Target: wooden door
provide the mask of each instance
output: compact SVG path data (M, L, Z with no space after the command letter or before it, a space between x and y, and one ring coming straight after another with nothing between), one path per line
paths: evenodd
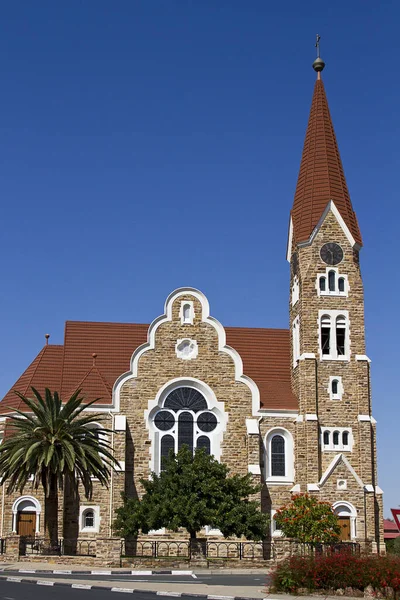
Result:
M36 512L18 512L17 525L17 533L22 536L26 536L33 537L35 536L36 526Z
M350 517L339 517L338 520L339 524L341 528L341 540L344 541L350 541L351 537L350 526Z

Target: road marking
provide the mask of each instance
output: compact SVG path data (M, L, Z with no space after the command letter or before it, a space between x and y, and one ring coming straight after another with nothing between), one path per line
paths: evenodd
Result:
M92 587L91 585L81 584L72 584L71 586L72 588L83 589L92 589Z
M173 575L184 575L191 576L193 575L193 571L177 570L172 570L171 573Z
M11 582L21 582L22 580L21 578L15 577L7 577L6 581Z
M164 596L182 597L181 596L182 594L177 592L157 591L157 595Z
M212 595L211 595L208 595L207 598L209 600L234 600L235 597L233 596Z
M54 586L54 583L56 582L50 581L38 580L36 581L37 585Z
M91 571L91 575L110 575L112 574L111 570L109 571Z
M20 568L18 572L21 573L34 573L37 571L33 570L22 570Z
M70 570L53 570L52 574L72 574L72 571Z
M134 589L124 588L115 587L110 589L112 590L110 591L115 592L132 593L133 593Z
M152 571L150 570L144 570L140 571L141 570L137 571L131 571L131 575L142 576L147 576L152 575Z

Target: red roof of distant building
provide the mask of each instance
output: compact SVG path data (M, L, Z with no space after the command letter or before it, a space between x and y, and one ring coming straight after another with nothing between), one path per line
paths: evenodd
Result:
M147 341L148 324L131 324L92 322L79 322L67 321L65 329L64 346L46 345L0 403L0 414L6 414L16 408L20 408L20 401L14 390L28 395L32 386L42 393L46 386L53 391L60 391L63 399L67 398L80 387L87 400L100 399L98 404L110 404L112 399L112 389L117 377L130 370L130 359L135 349ZM242 358L244 374L253 379L259 388L262 408L287 409L297 409L297 400L291 391L290 360L290 338L288 329L259 329L226 327L227 344L237 350ZM95 365L92 353L96 353Z
M387 519L384 519L384 538L387 539L392 539L396 538L400 536L400 532L395 522L391 521Z

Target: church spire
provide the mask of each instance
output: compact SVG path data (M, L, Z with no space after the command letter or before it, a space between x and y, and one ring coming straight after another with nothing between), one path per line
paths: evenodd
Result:
M356 216L352 206L348 190L329 109L321 73L326 65L320 56L319 44L320 36L317 34L317 57L313 64L313 68L317 73L312 102L293 206L291 213L293 228L293 238L296 243L304 242L308 240L319 221L329 201L333 201L340 214L357 244L362 245L362 240Z

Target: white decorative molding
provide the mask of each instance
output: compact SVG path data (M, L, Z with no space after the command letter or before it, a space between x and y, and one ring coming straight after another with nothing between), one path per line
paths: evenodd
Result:
M377 424L377 420L373 417L371 415L371 422L374 426L375 425Z
M307 491L310 492L319 492L320 490L319 485L317 484L307 484Z
M268 485L278 485L292 483L294 482L294 442L292 434L286 429L282 427L272 427L266 434L264 440L265 462L264 460L265 468L265 479ZM271 474L271 443L272 439L276 434L283 437L285 441L285 476L276 476Z
M374 491L374 486L370 484L368 484L364 486L364 490L369 493L373 493L375 490Z
M351 452L353 448L354 440L352 433L352 428L348 427L321 427L321 447L323 451L344 451ZM334 443L334 438L336 432L337 436L337 444ZM345 441L344 434L347 434L347 444ZM326 436L328 439L327 443L324 442Z
M126 416L124 415L115 415L114 422L114 430L117 431L126 431Z
M290 264L291 256L291 252L293 237L293 222L292 217L290 217L289 228L288 238L287 253L287 260Z
M175 351L177 357L183 360L191 360L197 358L198 354L198 346L197 341L187 338L178 339L175 346Z
M378 486L376 486L375 489L375 493L378 495L382 495L384 493L382 489Z
M332 507L335 513L339 517L349 517L350 521L350 536L352 540L356 539L356 526L357 512L354 506L350 503L346 501L341 500L334 503Z
M337 482L337 486L336 486L338 490L347 490L347 480L345 479L338 479Z
M350 288L347 275L340 273L338 267L328 266L325 269L325 273L318 273L317 276L315 286L318 296L324 296L347 297L350 290ZM331 283L330 274L332 274L333 284L333 289L331 289ZM341 283L343 283L343 291L339 289ZM343 279L343 282L339 281ZM323 287L326 289L321 289Z
M248 465L248 472L254 475L261 475L261 470L260 465L254 464L250 464L252 465Z
M301 489L300 484L295 484L290 490L290 492L295 493L300 493Z
M246 423L247 433L250 434L259 434L259 429L258 420L256 419L246 419Z
M297 415L296 418L296 422L303 422L303 415Z
M260 409L259 413L262 417L283 418L295 418L298 414L298 410L296 409L262 409L264 408Z
M118 472L125 472L125 461L118 461L118 464L115 465L115 471Z
M291 292L291 303L293 307L299 300L300 292L300 288L299 279L297 275L295 275L293 279L293 282Z
M371 362L371 359L366 355L355 355L355 360L358 361L365 361L369 363Z
M329 394L331 400L342 400L344 390L341 376L330 376L329 379L329 384L327 390ZM337 381L337 392L336 395L333 391L333 382L334 382Z
M359 415L358 416L358 421L361 422L369 422L371 421L371 417L369 415L365 415L361 414Z
M306 414L305 417L306 421L318 421L318 416L315 414Z
M353 476L356 481L361 488L364 488L364 485L361 479L357 474L354 469L351 465L346 457L341 452L335 456L322 476L319 483L319 485L321 488L332 474L337 465L342 462Z
M300 357L300 318L298 314L293 321L292 326L292 336L293 364L293 368L296 368Z
M131 358L130 371L120 376L116 381L113 388L113 410L119 412L121 387L129 380L137 378L138 372L138 366L141 356L146 352L154 349L156 332L160 326L164 323L172 321L172 307L174 303L179 297L190 295L194 297L200 302L202 309L201 319L214 328L218 336L218 350L228 355L233 361L235 372L235 380L244 384L250 389L252 397L252 415L259 415L260 405L260 395L259 390L255 382L249 377L243 373L243 362L238 352L226 344L226 335L225 330L221 323L215 318L210 316L210 310L208 301L205 295L195 288L179 288L171 293L168 297L165 303L165 312L151 323L148 330L148 341L137 348L133 353Z
M332 212L339 224L352 247L357 250L361 250L361 247L355 240L336 206L333 200L330 200L327 205L319 221L311 234L310 238L307 241L297 244L298 247L304 247L309 245L313 242L325 219L330 210Z
M299 360L313 359L317 358L316 357L315 353L304 353L300 356Z
M318 313L318 326L319 350L320 360L328 361L349 361L351 355L350 346L350 329L349 310L328 310L320 309ZM336 331L338 327L337 321L341 318L345 321L345 325L343 328L345 331L345 351L344 355L339 355L337 351L337 336ZM321 332L323 320L324 317L329 319L329 325L325 324L325 328L329 326L330 331L329 354L323 354L322 349L322 337Z
M13 533L17 533L17 518L18 512L36 512L36 518L35 533L40 533L40 516L42 511L41 504L35 497L29 495L21 496L15 500L12 506L12 529Z

